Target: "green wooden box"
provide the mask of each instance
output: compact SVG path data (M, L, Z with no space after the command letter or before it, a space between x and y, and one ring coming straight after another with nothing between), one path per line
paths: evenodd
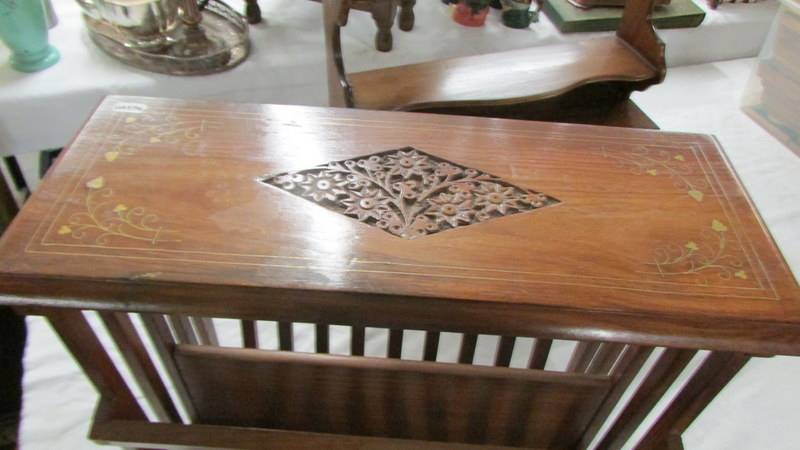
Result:
M565 33L573 32L611 31L616 29L622 15L622 8L614 7L597 7L589 9L582 9L574 6L566 0L546 0L543 8L544 12L560 31ZM656 7L653 16L653 22L657 28L687 28L699 26L705 17L705 12L690 0L672 0L669 5Z

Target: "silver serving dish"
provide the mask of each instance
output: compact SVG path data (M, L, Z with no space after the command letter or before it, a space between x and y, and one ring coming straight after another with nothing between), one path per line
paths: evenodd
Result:
M221 1L211 0L201 12L193 0L79 0L84 12L84 19L92 39L104 52L125 63L144 70L175 75L200 75L228 70L242 62L249 53L249 44L247 23L241 15Z

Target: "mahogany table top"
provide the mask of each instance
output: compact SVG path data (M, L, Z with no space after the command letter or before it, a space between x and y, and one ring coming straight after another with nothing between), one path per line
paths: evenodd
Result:
M360 320L377 326L455 324L461 329L617 340L668 345L800 354L800 289L713 137L703 135L449 116L268 105L237 105L132 97L107 97L24 208L0 242L0 302L21 305L81 307L351 323Z

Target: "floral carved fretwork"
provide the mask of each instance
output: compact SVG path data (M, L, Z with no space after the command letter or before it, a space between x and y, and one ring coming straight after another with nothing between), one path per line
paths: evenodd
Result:
M274 186L397 236L410 239L501 217L529 211L557 203L556 199L541 193L517 186L491 174L451 162L410 147L350 159L330 162L310 169L265 176L260 179L262 183Z

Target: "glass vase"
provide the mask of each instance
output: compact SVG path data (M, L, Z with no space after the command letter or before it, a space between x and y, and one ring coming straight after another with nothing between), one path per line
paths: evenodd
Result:
M43 5L41 0L0 0L0 39L11 51L10 64L16 70L24 72L35 72L51 66L59 60L59 52L48 43L48 29Z

